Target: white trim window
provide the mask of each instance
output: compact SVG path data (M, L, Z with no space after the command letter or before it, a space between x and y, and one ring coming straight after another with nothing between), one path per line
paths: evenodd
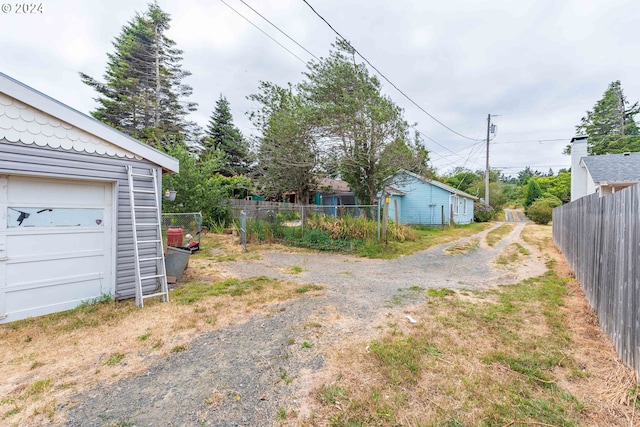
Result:
M458 215L459 213L459 197L456 195L455 194L452 198L453 213L454 215Z

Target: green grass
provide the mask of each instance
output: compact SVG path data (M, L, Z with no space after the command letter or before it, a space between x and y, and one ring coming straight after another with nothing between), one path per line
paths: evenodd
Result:
M455 293L455 291L449 289L443 288L441 289L428 289L427 291L427 295L431 297L444 297L452 295L456 294Z
M335 405L335 404L348 399L348 393L346 389L341 387L334 384L329 384L327 385L323 385L317 396L318 400L324 404L331 405Z
M171 349L172 354L173 353L177 353L182 352L188 350L188 348L187 344L180 344L175 346Z
M507 235L515 228L515 224L504 224L490 231L489 232L486 237L486 241L489 246L492 247L500 241Z
M293 226L284 230L284 240L287 245L317 250L353 254L371 258L390 259L424 250L436 245L457 240L461 238L470 236L492 226L492 223L474 223L466 225L447 226L443 228L438 226L407 226L397 227L392 224L389 228L391 235L387 242L377 240L377 224L373 221L368 222L360 217L352 220L332 222L328 220L316 220L317 224L305 229L304 234L300 235L301 231Z
M410 417L412 426L451 426L484 425L488 426L531 425L578 426L585 407L578 399L562 387L559 375L566 375L572 382L584 380L573 373L578 369L568 350L571 346L571 333L566 329L562 307L566 295L565 280L553 272L553 263L548 263L549 270L544 275L515 284L462 296L446 289L428 289L429 296L450 298L431 298L425 303L423 313L431 315L425 321L406 329L394 322L369 345L366 365L358 365L358 374L350 364L340 368L352 376L321 387L316 395L322 413L332 426L404 425L408 422L403 413L407 408L427 402L434 402L428 415ZM355 388L348 387L361 376L376 379ZM640 407L640 389L633 389L629 394Z
M33 383L25 392L21 397L22 398L33 397L37 397L43 394L47 391L51 389L52 385L51 384L51 379L47 379L43 380L39 380Z
M287 273L292 274L299 274L305 271L302 267L295 265L297 266L291 266L291 267L287 269Z
M190 283L182 287L175 290L172 295L172 300L179 304L192 304L204 298L208 297L224 295L238 296L262 290L265 286L278 286L278 280L263 276L246 279L239 279L235 278L215 283L204 283L200 282Z
M375 355L381 364L382 370L388 380L393 385L414 384L418 376L429 363L428 356L433 356L439 354L438 350L423 337L391 337L386 337L381 340L374 340L370 345L370 352Z
M280 367L279 370L279 376L280 380L284 382L287 386L288 385L296 378L287 373L287 372L284 368Z
M313 347L313 344L310 343L306 341L304 341L301 346L303 347L301 348L309 349Z
M530 255L530 251L518 243L513 243L506 248L496 259L495 262L500 265L508 265L514 263L522 256L526 256Z
M323 287L319 285L312 284L310 285L305 285L301 287L296 288L295 292L298 293L306 293L312 291L318 291L323 289Z
M124 359L125 355L122 353L113 353L107 360L104 364L109 366L113 366L117 364Z

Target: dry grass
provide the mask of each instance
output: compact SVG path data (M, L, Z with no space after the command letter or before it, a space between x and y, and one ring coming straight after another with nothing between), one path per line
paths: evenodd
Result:
M563 259L550 242L548 227L533 226L527 231L528 241L543 249L550 270L542 277L519 284L481 292L463 292L434 296L425 303L380 320L381 332L369 340L346 340L334 349L327 361L327 368L319 374L296 419L286 425L330 426L451 426L474 425L516 426L533 425L558 426L629 426L640 425L630 393L637 384L633 371L622 365L609 340L601 331L593 312ZM417 320L416 324L407 323L407 313Z
M515 224L511 223L506 223L497 228L493 229L494 230L489 231L486 237L486 241L488 246L492 247L496 244L512 231L515 227Z
M203 242L203 251L191 259L184 281L185 285L170 294L172 302L165 304L154 299L146 300L144 309L137 309L133 300L114 303L103 303L82 307L76 310L12 323L0 327L0 425L37 426L62 421L62 415L55 410L59 405L70 404L73 395L99 385L106 385L127 377L140 374L170 354L187 349L190 341L200 334L244 321L247 313L264 312L271 303L301 296L307 292L320 292L320 287L310 286L301 293L299 284L259 278L245 281L234 281L220 274L213 262L218 250L244 257L253 255L242 253L228 236L209 236ZM216 296L206 296L200 291L222 283L226 284ZM217 399L214 391L209 404L214 404Z
M503 265L510 265L518 263L531 254L532 253L519 243L513 243L506 247L498 256L495 260L496 264Z
M457 255L466 254L474 251L478 249L480 245L480 241L477 239L472 239L464 243L460 243L450 246L445 249L446 252L452 255Z

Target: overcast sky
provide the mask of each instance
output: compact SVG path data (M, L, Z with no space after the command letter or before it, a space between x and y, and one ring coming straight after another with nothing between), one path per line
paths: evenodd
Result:
M358 0L307 0L311 5L384 75L423 108L454 131L473 139L486 139L487 114L492 114L498 130L490 146L490 165L513 175L527 165L544 172L570 166L569 158L561 154L581 117L599 100L610 82L620 79L628 101L640 100L640 40L637 35L640 6L639 0ZM260 80L283 84L301 82L306 62L313 58L244 5L241 0L197 0L158 0L160 7L172 17L170 36L184 52L183 68L194 74L186 80L194 89L192 100L200 105L192 119L204 127L221 93L229 100L236 125L248 136L256 133L244 114L256 106L245 98L256 91ZM146 11L147 0L43 0L42 13L17 14L16 3L4 3L0 15L0 71L87 114L95 108L95 92L80 82L79 70L101 80L113 39L136 13ZM386 93L405 110L405 118L430 139L425 139L434 167L443 172L455 166L484 169L486 144L460 137L434 121L381 78ZM319 58L327 55L337 36L302 0L243 0ZM230 7L264 30L299 57L301 61L256 29Z

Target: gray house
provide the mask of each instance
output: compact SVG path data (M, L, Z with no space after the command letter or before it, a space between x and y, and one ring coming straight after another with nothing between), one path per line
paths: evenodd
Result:
M616 154L608 154L596 156L588 156L587 149L587 137L581 136L572 139L571 196L572 201L587 195L597 193L601 196L612 194L627 187L640 183L640 152L636 152Z
M5 75L0 73L0 323L66 310L106 294L122 300L136 296L133 228L131 218L128 166L137 174L156 174L156 189L151 179L135 185L148 190L136 204L146 205L151 218L160 208L161 174L178 172L178 161ZM161 257L162 244L140 249L140 256ZM138 239L160 239L159 230L151 229L138 235Z

